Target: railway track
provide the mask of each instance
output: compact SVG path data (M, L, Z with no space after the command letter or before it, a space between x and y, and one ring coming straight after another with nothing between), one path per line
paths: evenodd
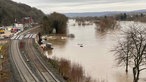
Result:
M37 55L35 50L33 46L33 40L32 39L28 39L24 41L26 42L26 47L27 48L25 48L27 53L28 53L29 60L33 63L34 67L37 68L37 72L40 76L43 82L61 82L59 80L54 77L54 76L43 63L41 60Z
M15 66L18 71L19 74L22 81L20 82L62 82L58 80L52 73L45 65L44 62L42 62L38 55L38 54L33 46L33 39L23 39L25 40L22 40L26 42L26 46L25 50L27 54L27 58L26 55L22 54L19 49L19 44L20 40L11 40L10 53L11 53L12 61L14 62ZM30 29L23 32L18 35L28 34L26 33L30 32L37 32L34 30L38 30L36 26L35 28ZM29 62L24 59L28 58ZM32 68L30 67L33 66Z
M10 47L11 50L12 58L15 64L21 78L23 82L39 82L38 78L34 75L27 65L23 58L22 57L19 49L18 46L19 41L18 40L14 40L12 41L11 42L11 49Z

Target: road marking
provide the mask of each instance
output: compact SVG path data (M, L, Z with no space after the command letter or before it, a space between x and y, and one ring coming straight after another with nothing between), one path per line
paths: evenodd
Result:
M28 38L30 35L31 34L27 34L24 38Z
M22 40L24 36L25 35L21 35L19 38L19 40Z
M37 34L34 34L32 37L32 38L36 38Z
M30 34L29 38L32 38L33 34Z
M12 38L11 36L11 40L15 39L17 36L15 34Z
M17 39L21 36L19 34L15 39Z
M32 38L36 38L37 34L28 34L26 35L15 35L10 38L12 40L16 39L17 40L18 39L19 40Z

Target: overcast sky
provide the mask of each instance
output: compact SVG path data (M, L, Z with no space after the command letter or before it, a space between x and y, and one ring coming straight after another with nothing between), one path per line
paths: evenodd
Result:
M79 12L93 12L110 11L128 11L133 10L146 9L146 0L12 0L14 1L22 3L24 3L33 7L35 7L42 10L44 13L48 14L54 12L54 11L62 13Z

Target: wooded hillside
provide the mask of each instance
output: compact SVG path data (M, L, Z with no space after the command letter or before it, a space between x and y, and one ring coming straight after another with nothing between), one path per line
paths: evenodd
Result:
M42 11L35 8L33 8L25 4L19 3L14 2L10 0L0 0L0 26L3 25L9 25L15 22L15 20L16 18L19 22L23 17L27 17L29 16L33 18L35 22L36 20L36 22L40 21L40 20L44 15L44 13Z

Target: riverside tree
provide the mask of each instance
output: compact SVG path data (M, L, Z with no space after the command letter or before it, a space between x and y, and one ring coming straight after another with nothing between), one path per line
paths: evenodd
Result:
M140 25L135 24L131 26L130 31L129 29L126 33L125 31L125 36L124 40L121 41L115 49L116 55L116 59L118 60L119 64L124 63L126 64L126 68L128 66L132 67L133 73L133 82L138 82L139 80L139 76L142 71L146 69L145 66L146 68L145 64L146 66L146 29L144 29L144 27ZM127 68L126 69L127 71Z
M118 45L119 46L115 46L117 47L112 51L115 51L116 61L117 59L117 64L121 66L122 65L126 66L125 67L125 72L128 73L128 69L130 61L130 48L129 50L131 43L128 39L128 37L126 37L126 38L123 42L119 42Z
M54 12L55 13L53 13L49 15L44 17L42 23L42 32L45 34L53 33L53 30L57 31L56 32L56 34L66 34L67 30L67 23L68 19L65 15Z

